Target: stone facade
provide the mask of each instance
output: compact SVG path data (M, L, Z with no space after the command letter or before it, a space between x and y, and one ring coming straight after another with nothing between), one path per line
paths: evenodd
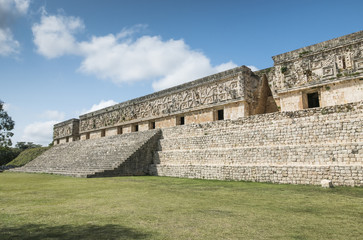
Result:
M154 156L154 162L150 167L151 175L208 179L252 181L297 184L309 184L320 185L322 180L330 180L334 185L357 186L363 186L363 102L343 105L309 109L291 112L274 113L251 116L242 119L221 121L201 124L194 124L162 129L163 138L159 140L159 147Z
M274 67L254 72L244 66L216 74L181 85L80 116L79 127L79 138L83 140L137 131L144 131L149 129L171 127L180 124L202 123L218 120L218 111L223 110L223 119L235 119L248 116L279 111L295 111L309 108L331 106L354 102L363 101L363 31L355 33L278 55L273 57ZM54 127L54 137L55 143L67 142L67 138L78 139L78 136L65 136L63 132L70 131L64 128L66 122Z
M285 53L273 57L275 67L259 71L259 75L266 74L275 99L280 107L282 111L294 111L309 108L308 98L311 93L317 93L319 105L323 107L361 101L363 98L363 31L355 33Z
M53 139L56 141L53 143L58 144L68 142L76 141L79 140L80 135L79 134L79 119L71 119L54 125L53 135Z
M134 163L126 162L123 166L136 166L144 153L148 154L148 173L153 175L215 179L225 179L300 184L320 184L324 179L336 185L362 186L363 180L362 170L363 138L362 127L363 75L363 31L341 37L274 56L274 67L254 72L243 66L209 76L187 83L80 116L80 119L73 119L54 125L54 145L80 140L107 142L107 138L132 135L137 137L139 133L161 129L161 137L156 148L154 143L143 147L143 151L134 153ZM126 170L122 167L118 170L112 169L105 176L119 175Z
M255 109L260 109L258 113L265 113L265 106L267 102L267 98L272 96L271 92L268 88L267 80L255 75L249 68L242 66L165 90L139 98L135 99L80 116L79 131L81 140L84 140L124 133L139 131L143 131L155 128L159 128L170 127L182 124L200 123L212 121L218 119L218 111L223 110L222 119L235 119L251 115L256 114ZM270 99L269 106L269 111L277 111L276 103ZM58 143L60 138L63 141L64 136L60 134L54 134L54 140ZM58 129L58 124L55 128L55 132L62 131L62 128Z

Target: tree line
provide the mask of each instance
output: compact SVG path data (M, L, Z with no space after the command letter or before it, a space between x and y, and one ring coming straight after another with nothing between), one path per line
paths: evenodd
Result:
M29 148L32 148L41 147L41 145L35 144L32 142L18 142L16 143L15 147L11 147L12 145L11 137L13 136L12 130L14 129L15 123L5 110L4 107L4 102L0 100L0 166L6 164L14 159L23 151Z

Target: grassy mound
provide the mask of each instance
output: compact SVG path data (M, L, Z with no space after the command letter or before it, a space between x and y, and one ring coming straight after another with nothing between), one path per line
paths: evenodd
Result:
M24 165L31 161L37 157L45 151L49 149L49 147L39 147L37 148L33 148L27 149L22 152L13 160L6 165L9 166L15 166L19 167Z
M75 178L44 174L30 174L5 172L0 174L0 239L85 239L89 240L112 239L153 239L157 240L174 239L252 239L256 240L277 239L296 240L308 239L331 240L362 239L363 233L363 203L363 188L339 187L331 189L324 189L318 186L311 186L201 180L160 177L151 177Z

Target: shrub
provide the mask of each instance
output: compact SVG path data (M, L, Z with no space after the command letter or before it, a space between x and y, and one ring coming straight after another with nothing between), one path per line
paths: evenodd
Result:
M3 165L4 165L10 162L14 159L20 154L21 150L16 148L5 147L1 146L0 149L0 166Z

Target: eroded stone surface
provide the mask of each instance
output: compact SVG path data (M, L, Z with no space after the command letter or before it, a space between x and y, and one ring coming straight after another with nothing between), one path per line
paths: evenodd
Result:
M143 149L153 157L148 170L151 175L214 179L225 179L300 184L321 184L321 180L329 180L335 185L362 186L363 180L362 170L363 162L362 158L363 66L363 31L355 33L278 55L273 57L274 67L254 72L244 66L232 69L181 85L80 116L80 120L72 119L54 126L54 144L67 143L78 140L80 148L88 145L87 141L99 141L100 145L105 144L99 150L101 159L108 160L101 154L107 147L107 140L140 131L140 136L154 128L161 129L162 138L158 143L158 148L150 146ZM99 153L81 151L80 154L92 158ZM133 161L144 158L139 151ZM115 170L112 174L121 173Z

